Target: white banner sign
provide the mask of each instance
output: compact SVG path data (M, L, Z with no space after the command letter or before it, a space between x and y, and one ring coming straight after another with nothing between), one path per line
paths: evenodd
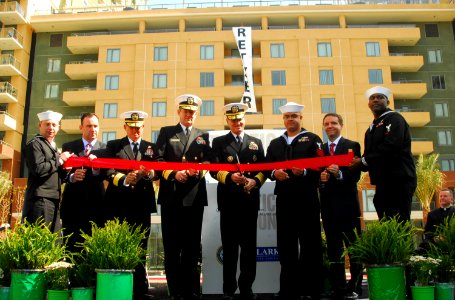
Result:
M249 106L248 112L257 112L253 83L252 56L252 42L251 27L233 27L232 29L242 61L244 72L244 92L242 97L241 102Z

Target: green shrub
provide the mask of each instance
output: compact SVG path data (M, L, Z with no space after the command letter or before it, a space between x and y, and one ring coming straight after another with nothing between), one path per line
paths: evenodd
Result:
M1 250L5 260L11 269L44 269L44 267L54 262L60 261L68 256L65 252L65 240L60 233L52 233L44 223L42 219L33 224L26 221L21 224L17 224L14 230L6 230Z
M141 246L142 241L146 238L146 230L142 230L140 226L134 227L124 221L120 223L118 219L107 221L104 227L99 227L92 222L92 234L81 233L84 241L78 245L83 247L83 255L86 256L86 261L96 269L117 269L130 270L135 268L139 263L143 263L143 259L145 256L145 251Z
M386 265L403 264L407 262L415 249L414 236L417 230L412 226L410 222L403 222L399 221L395 218L390 219L383 219L380 221L374 221L366 225L366 231L360 235L356 234L357 238L346 251L351 255L350 260L357 262L362 263L368 266L377 265Z

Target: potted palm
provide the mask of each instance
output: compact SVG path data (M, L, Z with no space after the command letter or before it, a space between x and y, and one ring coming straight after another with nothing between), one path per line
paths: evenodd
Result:
M393 299L405 299L406 295L405 280L405 265L414 251L415 247L414 236L416 229L412 226L410 222L402 222L393 217L392 219L383 219L379 221L374 221L367 224L365 232L357 236L356 240L345 251L350 254L350 260L366 265L368 274L368 283L370 299L378 299L382 300Z
M64 261L55 262L45 267L45 273L47 289L47 300L68 300L70 297L69 283L69 279L70 269L72 268L72 264Z
M44 267L54 262L62 260L66 257L64 238L58 233L53 233L45 226L44 222L41 220L35 223L30 223L26 222L19 224L12 230L6 231L4 239L2 243L2 254L8 265L11 270L11 275L10 300L21 300L25 299L36 300L44 300L46 295Z
M141 242L146 238L146 230L142 230L141 226L135 227L125 221L121 222L118 219L107 221L104 227L99 227L92 222L92 234L81 233L84 240L81 245L83 254L86 258L87 262L95 268L96 272L96 300L125 299L131 299L133 291L133 270L139 263L144 263L145 251L141 246Z

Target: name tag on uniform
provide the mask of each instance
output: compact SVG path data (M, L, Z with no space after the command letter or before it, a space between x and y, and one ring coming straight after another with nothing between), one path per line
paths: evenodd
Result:
M172 138L171 137L170 142L180 142L180 139L176 138Z

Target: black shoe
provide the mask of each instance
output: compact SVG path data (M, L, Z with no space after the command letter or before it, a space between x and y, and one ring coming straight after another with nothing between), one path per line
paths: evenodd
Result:
M232 300L236 299L234 297L234 295L230 294L224 294L222 299L225 300Z
M173 300L181 300L182 298L183 297L176 295L178 296L170 296L170 298L168 299Z
M354 292L348 292L344 295L344 299L358 299L358 294Z
M183 296L183 298L181 299L186 300L200 300L201 298L201 296L197 294L190 294L192 295L187 295Z

